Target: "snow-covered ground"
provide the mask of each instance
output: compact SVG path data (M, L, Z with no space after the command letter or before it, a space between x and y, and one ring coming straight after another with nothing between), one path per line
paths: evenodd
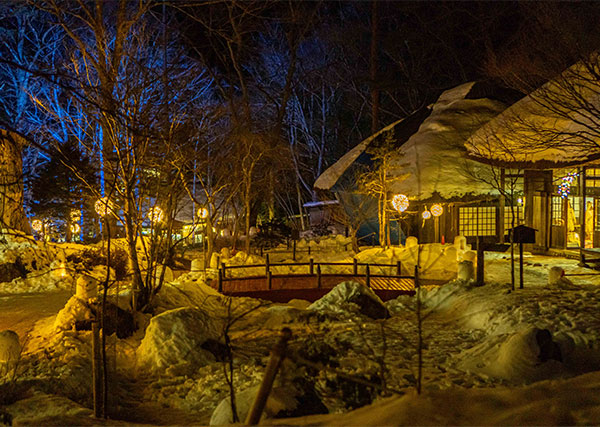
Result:
M245 408L262 378L269 352L284 325L292 330L288 359L284 362L266 411L269 416L302 417L271 422L295 425L486 424L599 424L600 416L600 274L578 266L575 260L526 254L523 289L510 290L510 263L507 254L486 253L486 284L481 287L447 277L456 274L456 261L472 257L470 248L453 245L421 246L421 269L450 281L445 285L420 290L422 342L422 395L416 395L419 361L416 298L406 296L384 303L348 282L313 305L301 300L279 305L248 298L226 298L207 286L204 271L186 273L166 285L156 299L153 314L137 314L138 330L128 338L107 337L109 380L109 410L111 418L133 423L162 424L199 424L227 420L227 402L215 408L230 394L225 373L228 348L223 345L227 336L233 353L233 383L238 395L238 408ZM91 317L87 301L72 297L65 312L51 315L40 307L35 325L23 341L23 351L14 382L8 376L0 377L0 417L4 411L21 424L98 424L91 415L91 332L74 328L73 322ZM82 273L80 266L70 264L65 254L82 248L30 244L22 246L29 259L41 259L25 276L0 285L0 293L16 304L23 292L46 292L49 298L71 288ZM370 249L355 256L362 261L392 263L398 260L409 267L418 245L406 248ZM354 256L340 242L320 242L310 254L316 262L347 260ZM548 286L548 274L551 267L563 267L571 284ZM230 265L252 264L257 261L239 253L225 260ZM271 255L271 262L291 261L291 254L279 251ZM12 246L3 259L18 255L21 249ZM29 320L36 317L35 307L25 304ZM50 265L57 260L64 271L56 275Z

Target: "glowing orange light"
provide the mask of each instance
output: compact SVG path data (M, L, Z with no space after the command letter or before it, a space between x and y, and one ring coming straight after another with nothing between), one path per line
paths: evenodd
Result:
M439 204L435 204L430 207L431 214L435 217L439 217L443 212L443 207Z
M409 204L409 200L407 196L402 194L398 194L393 197L391 202L395 210L399 212L403 212L408 208Z
M422 212L422 218L426 220L427 219L431 218L431 216L432 216L430 211L426 210Z

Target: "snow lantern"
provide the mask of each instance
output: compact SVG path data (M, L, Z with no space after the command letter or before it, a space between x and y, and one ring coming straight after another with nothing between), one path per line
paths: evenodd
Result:
M153 207L149 210L148 217L152 223L153 224L159 223L163 221L164 215L163 211L160 207L156 206L154 207Z
M391 202L395 210L399 212L403 212L408 208L409 204L409 200L407 196L403 194L397 194L392 198L392 202Z
M443 211L443 207L439 204L435 203L437 204L433 204L430 209L431 213L434 217L438 217L442 215Z

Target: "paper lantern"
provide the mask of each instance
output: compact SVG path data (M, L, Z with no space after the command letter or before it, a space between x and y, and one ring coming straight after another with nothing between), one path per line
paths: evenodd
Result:
M202 219L206 219L208 217L209 213L207 208L203 207L200 207L197 212L197 216Z
M80 232L81 228L79 224L75 223L70 226L71 233L72 232L74 234L78 234Z
M431 214L435 217L439 217L443 212L443 207L439 204L435 204L430 207Z
M431 216L432 216L430 211L426 210L422 212L422 218L425 220L431 218Z
M409 205L409 201L407 196L402 194L398 194L394 196L392 200L392 204L395 210L399 212L403 212L407 209Z

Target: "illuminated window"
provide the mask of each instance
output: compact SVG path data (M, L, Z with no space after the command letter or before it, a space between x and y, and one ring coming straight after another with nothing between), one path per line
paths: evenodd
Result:
M600 187L600 168L590 168L586 170L586 186L589 187Z
M552 225L557 226L564 226L563 209L563 199L558 196L552 196Z
M466 236L491 236L496 235L496 206L483 206L481 207L461 207L459 210L459 234Z
M510 206L505 206L504 211L504 225L505 229L513 228L512 222L513 212ZM512 208L514 209L515 222L515 226L519 225L524 223L524 206L519 206L518 209L516 205Z

